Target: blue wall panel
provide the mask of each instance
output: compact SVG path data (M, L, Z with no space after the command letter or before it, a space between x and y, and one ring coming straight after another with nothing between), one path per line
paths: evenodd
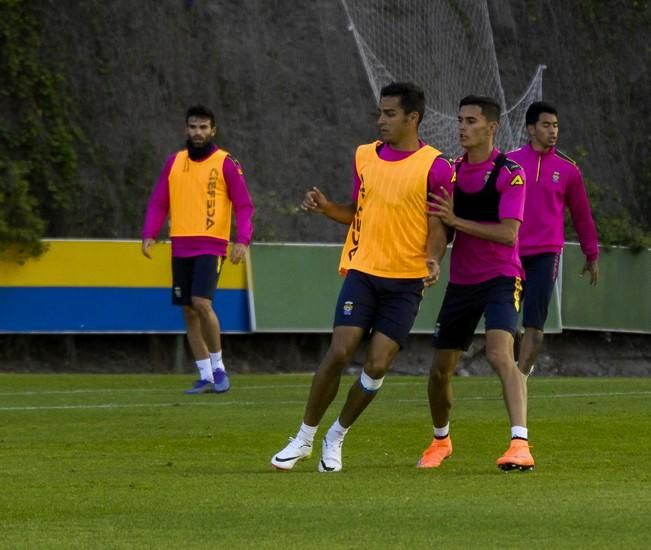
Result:
M171 306L171 289L163 288L55 287L0 287L0 332L11 333L55 333L64 332L81 333L105 332L109 333L124 332L167 332L176 333L185 332L181 307ZM246 332L251 331L246 290L220 289L215 293L214 307L218 314L223 332Z

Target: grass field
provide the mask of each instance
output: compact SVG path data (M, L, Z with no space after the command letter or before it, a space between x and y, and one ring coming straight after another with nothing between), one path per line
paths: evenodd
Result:
M0 548L407 548L651 548L651 378L532 378L530 382L530 435L537 467L533 473L500 473L494 463L508 444L509 429L496 378L456 378L452 429L456 453L437 471L419 471L414 465L432 437L423 377L390 376L377 399L351 430L344 446L344 471L335 475L316 473L318 454L289 473L273 472L268 461L299 425L310 380L308 375L235 375L231 392L221 395L184 396L181 390L190 385L190 377L174 375L1 375L0 383ZM341 403L339 399L324 421L324 426L334 419Z

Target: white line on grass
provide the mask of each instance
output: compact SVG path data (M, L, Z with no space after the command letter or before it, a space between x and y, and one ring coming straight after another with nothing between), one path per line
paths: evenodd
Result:
M235 401L224 401L214 402L202 401L204 402L184 403L175 402L173 403L142 403L120 404L113 403L93 405L70 405L48 406L28 406L6 407L0 407L0 411L29 411L52 410L105 409L145 408L168 408L192 406L236 405L253 405L259 402Z
M69 390L37 391L6 392L0 393L0 397L24 396L37 395L63 395L113 393L174 393L178 394L180 390L176 388L103 388L87 389ZM308 383L304 384L282 385L250 386L239 386L237 390L280 389L285 389L309 387Z
M177 387L163 388L159 387L157 388L95 388L67 390L35 390L11 392L0 392L0 397L14 397L38 395L67 395L90 394L113 393L173 393L177 394L181 391ZM292 384L270 384L250 386L242 385L237 387L238 391L255 390L262 390L266 391L280 389L309 388L312 379L306 379L306 383ZM419 386L426 385L427 378L423 377L416 380L396 382L391 381L391 387L395 387L410 386L418 383ZM594 395L630 395L626 393L615 393L606 394L600 393ZM496 378L488 377L480 381L490 381L495 382ZM590 396L587 394L562 394L570 396ZM536 385L542 381L547 381L547 379L536 379ZM557 383L559 379L554 379Z
M15 406L5 407L0 407L0 411L31 411L54 410L78 410L107 409L148 408L166 408L196 406L223 406L228 405L243 406L260 405L261 401L219 400L212 401L194 401L159 403L133 403L127 404L113 403L90 405ZM529 396L530 399L553 399L566 398L640 396L651 395L651 391L637 391L635 392L603 392L575 393ZM455 398L455 401L487 401L502 400L502 396L468 396ZM267 401L266 404L283 405L299 405L304 404L304 400ZM398 399L397 403L426 403L426 397L418 399Z

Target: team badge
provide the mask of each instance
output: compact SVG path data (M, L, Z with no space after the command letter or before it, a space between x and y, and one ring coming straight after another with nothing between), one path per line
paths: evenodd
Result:
M180 298L182 297L182 293L181 288L177 286L178 287L174 287L174 294L176 298Z
M352 315L353 307L353 302L351 301L345 301L343 305L343 314L346 316L350 316Z
M238 175L243 176L243 171L241 167L240 163L238 160L231 157L237 169Z
M554 171L552 175L552 179L553 183L559 183L560 179L560 173L556 171Z

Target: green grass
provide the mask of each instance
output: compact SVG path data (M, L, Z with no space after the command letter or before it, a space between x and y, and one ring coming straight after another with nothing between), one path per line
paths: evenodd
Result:
M233 389L225 395L184 396L191 378L171 375L0 375L0 548L470 548L646 548L651 546L651 443L651 378L532 378L530 382L530 435L537 467L533 473L500 473L493 464L509 443L508 425L497 378L459 378L454 380L455 400L452 425L455 453L438 471L420 471L414 465L432 437L423 377L389 377L378 398L350 431L344 447L344 472L328 475L315 472L318 454L289 473L273 472L268 460L298 428L310 381L309 375L233 375ZM335 418L351 379L346 377L338 399L324 421L324 428Z

